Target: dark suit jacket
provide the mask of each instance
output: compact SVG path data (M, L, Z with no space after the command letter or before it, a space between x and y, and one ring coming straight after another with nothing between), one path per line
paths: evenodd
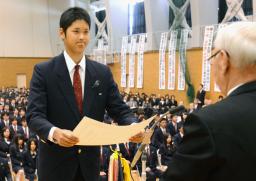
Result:
M4 139L0 138L0 157L5 158L7 158L7 154L9 154L10 148L10 144L6 143Z
M173 136L178 133L178 128L179 130L178 123L177 124L177 128L176 130L172 122L173 121L170 121L167 126L167 129L171 136Z
M34 71L30 85L30 93L28 101L27 120L29 127L41 137L46 143L51 126L55 126L64 129L73 130L82 118L80 115L76 102L72 84L63 54L60 55L47 62L41 63L35 66ZM127 105L123 102L118 90L117 86L113 79L112 73L108 67L102 64L86 59L86 69L83 108L84 116L92 118L103 122L105 109L108 113L119 124L123 125L132 124L135 120ZM66 181L70 181L74 176L79 166L84 177L92 181L98 180L100 167L100 150L98 146L84 147L75 146L70 148L61 147L56 144L46 144L40 141L39 150L39 160L38 167L39 181L54 181L59 180ZM97 85L94 83L97 81Z
M199 103L200 106L204 105L205 94L206 94L205 90L200 91L202 92L198 91L197 92L196 98L202 103Z
M33 155L32 156L29 150L27 150L24 154L24 170L26 175L34 175L36 170L37 158L37 154Z
M158 149L160 148L162 144L165 145L166 145L166 139L167 139L166 135L164 135L161 129L162 128L159 128L155 130L152 138L152 145L156 147ZM167 129L166 130L167 132Z
M176 133L178 134L174 135L173 140L175 146L178 147L180 144L182 140L181 134L180 133Z
M13 137L17 134L23 134L24 133L21 126L17 125L17 129L15 133L14 128L11 124L10 126L10 130L11 134Z
M197 113L190 114L184 124L184 136L182 141L173 157L165 176L165 180L176 181L186 180L193 181L223 181L230 180L234 181L249 180L255 180L256 146L255 142L256 134L256 114L255 110L256 104L256 81L254 82L247 83L238 88L222 101L210 106L207 106Z

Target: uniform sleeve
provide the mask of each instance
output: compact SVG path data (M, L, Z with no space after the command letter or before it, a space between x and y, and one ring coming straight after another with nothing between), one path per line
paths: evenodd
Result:
M30 94L28 98L28 107L26 116L28 124L28 125L32 131L33 130L36 134L38 134L40 138L46 141L48 139L48 135L50 130L53 126L47 119L47 90L45 76L46 72L43 72L41 67L37 65L36 65L34 69L33 75L30 84Z

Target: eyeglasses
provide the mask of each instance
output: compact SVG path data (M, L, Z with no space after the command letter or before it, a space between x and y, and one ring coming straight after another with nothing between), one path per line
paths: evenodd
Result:
M222 51L220 50L219 50L216 52L208 58L206 59L209 61L216 56Z

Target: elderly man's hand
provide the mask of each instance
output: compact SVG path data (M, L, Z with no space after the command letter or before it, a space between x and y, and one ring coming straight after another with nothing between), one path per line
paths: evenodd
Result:
M133 136L129 139L130 142L139 143L144 142L142 143L148 144L150 143L150 139L153 133L153 131L148 129L146 131L142 132L142 131L137 134Z

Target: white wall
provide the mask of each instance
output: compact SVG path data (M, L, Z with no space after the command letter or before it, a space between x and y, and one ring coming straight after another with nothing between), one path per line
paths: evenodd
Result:
M86 6L85 2L78 0L11 0L9 1L0 1L0 22L1 26L0 31L0 57L50 57L54 56L58 54L64 49L63 43L58 34L60 16L62 12L70 7L75 6L79 6L85 8ZM96 31L92 22L92 32ZM91 33L93 37L95 33Z
M5 57L45 57L52 56L52 52L50 46L49 30L48 21L48 15L47 0L28 0L24 1L18 0L12 0L10 1L0 1L0 5L1 9L0 14L0 24L1 22L0 35L1 42L0 51L0 56Z

